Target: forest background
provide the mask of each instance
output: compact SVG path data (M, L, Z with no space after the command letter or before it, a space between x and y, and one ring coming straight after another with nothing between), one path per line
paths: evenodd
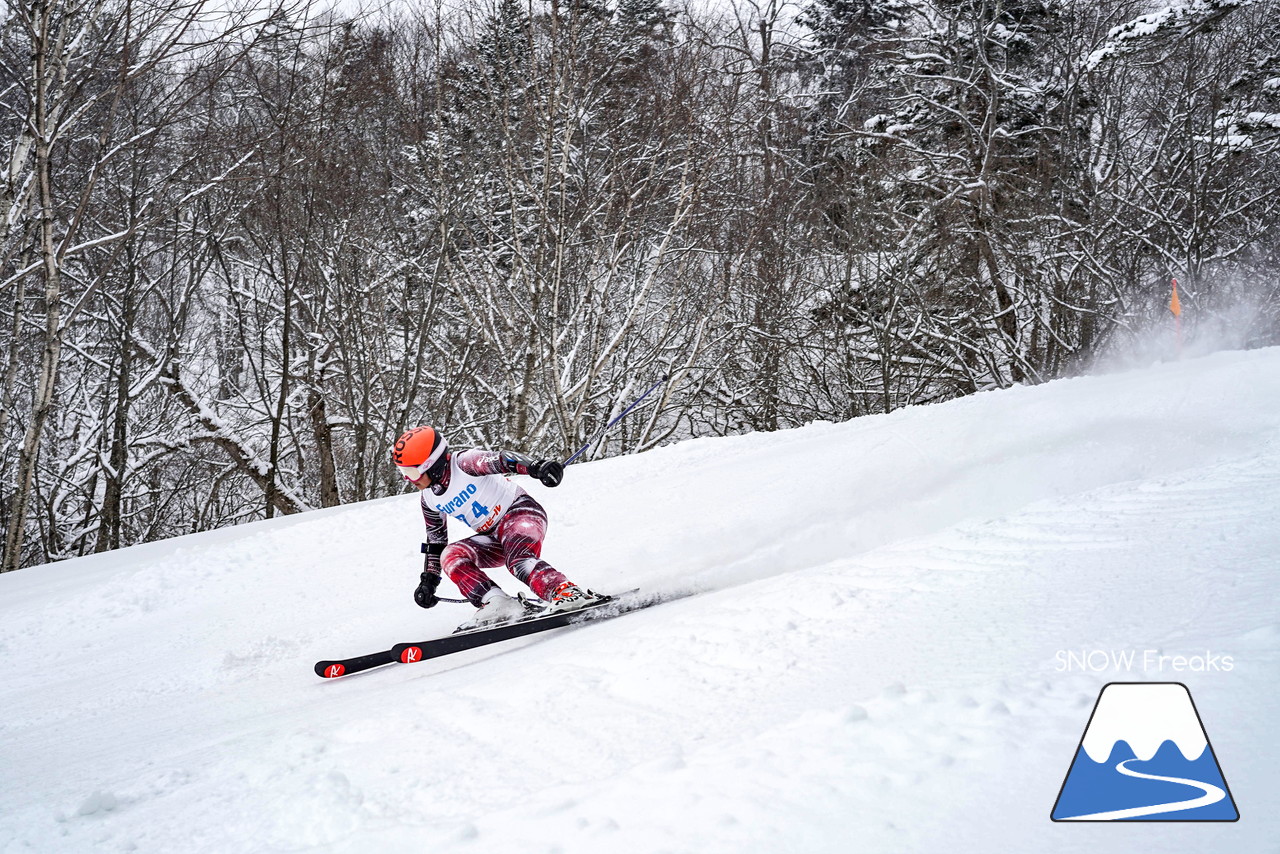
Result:
M488 0L479 4L401 3L383 9L175 0L0 0L0 513L6 570L245 521L384 496L404 488L385 455L404 427L432 422L453 441L566 457L661 376L670 377L641 409L593 444L588 457L638 451L677 439L839 420L1084 372L1119 351L1165 359L1209 336L1243 348L1280 343L1280 0L1089 0L734 0L687 8L658 0ZM1171 279L1179 280L1180 319L1169 314Z

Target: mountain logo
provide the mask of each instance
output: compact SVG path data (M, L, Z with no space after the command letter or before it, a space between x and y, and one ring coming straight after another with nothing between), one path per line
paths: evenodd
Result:
M1052 821L1237 821L1239 814L1188 688L1181 683L1108 683L1102 689L1051 814Z

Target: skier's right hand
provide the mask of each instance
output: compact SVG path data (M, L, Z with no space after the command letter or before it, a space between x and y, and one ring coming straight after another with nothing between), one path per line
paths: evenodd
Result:
M420 607L429 609L438 603L439 599L436 595L436 590L440 582L440 575L428 572L423 572L419 584L414 593L414 600Z

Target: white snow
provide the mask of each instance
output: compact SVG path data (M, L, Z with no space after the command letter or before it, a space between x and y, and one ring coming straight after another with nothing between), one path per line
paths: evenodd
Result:
M1103 46L1093 51L1085 60L1085 71L1095 71L1104 62L1114 56L1137 48L1140 41L1156 34L1163 29L1190 28L1231 8L1251 5L1255 0L1179 0L1173 4L1131 20L1110 30Z
M1102 693L1082 741L1082 747L1094 762L1104 762L1109 758L1115 745L1123 740L1132 748L1137 759L1144 761L1152 759L1166 740L1173 741L1185 758L1193 761L1200 758L1208 743L1187 688L1179 683L1122 683L1108 686Z
M771 434L689 441L639 455L572 467L558 490L529 487L551 510L546 557L591 588L702 591L634 615L441 660L327 681L311 673L315 659L366 652L447 631L467 614L463 605L420 611L410 599L420 566L417 496L406 495L164 542L0 576L0 852L707 852L1274 851L1280 830L1275 704L1280 688L1280 349L1216 355L1134 371L981 394L946 404ZM1145 824L1126 828L1053 824L1048 817L1101 687L1110 681L1184 682L1190 690L1243 818L1234 824ZM1062 650L1140 651L1133 669L1062 670ZM1232 666L1182 668L1209 655Z
M1243 118L1244 123L1252 127L1264 128L1280 129L1280 113L1267 113L1256 111L1245 114Z

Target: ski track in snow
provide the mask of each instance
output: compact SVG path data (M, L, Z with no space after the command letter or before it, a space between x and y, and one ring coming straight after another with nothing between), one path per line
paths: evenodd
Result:
M618 619L433 661L323 682L310 672L316 658L360 653L449 630L465 613L456 606L420 612L409 597L420 568L417 499L404 496L125 550L0 577L0 704L0 851L367 852L732 852L1193 850L1274 852L1280 819L1257 807L1280 791L1272 721L1280 673L1280 522L1280 350L1271 349L1013 390L841 424L676 445L631 457L574 467L556 492L530 486L552 514L546 555L575 579L602 590L639 587L701 593ZM1052 824L1048 815L1102 684L1135 678L1188 683L1244 816L1237 824L1110 826ZM1234 656L1232 672L1058 672L1056 651L1131 649Z
M1135 758L1118 763L1115 767L1120 774L1135 778L1175 783L1199 789L1202 794L1197 797L1183 801L1094 813L1060 819L1064 821L1107 821L1165 814L1193 809L1218 803L1226 797L1226 791L1215 785L1190 779L1148 774L1127 768L1129 762L1143 761Z

